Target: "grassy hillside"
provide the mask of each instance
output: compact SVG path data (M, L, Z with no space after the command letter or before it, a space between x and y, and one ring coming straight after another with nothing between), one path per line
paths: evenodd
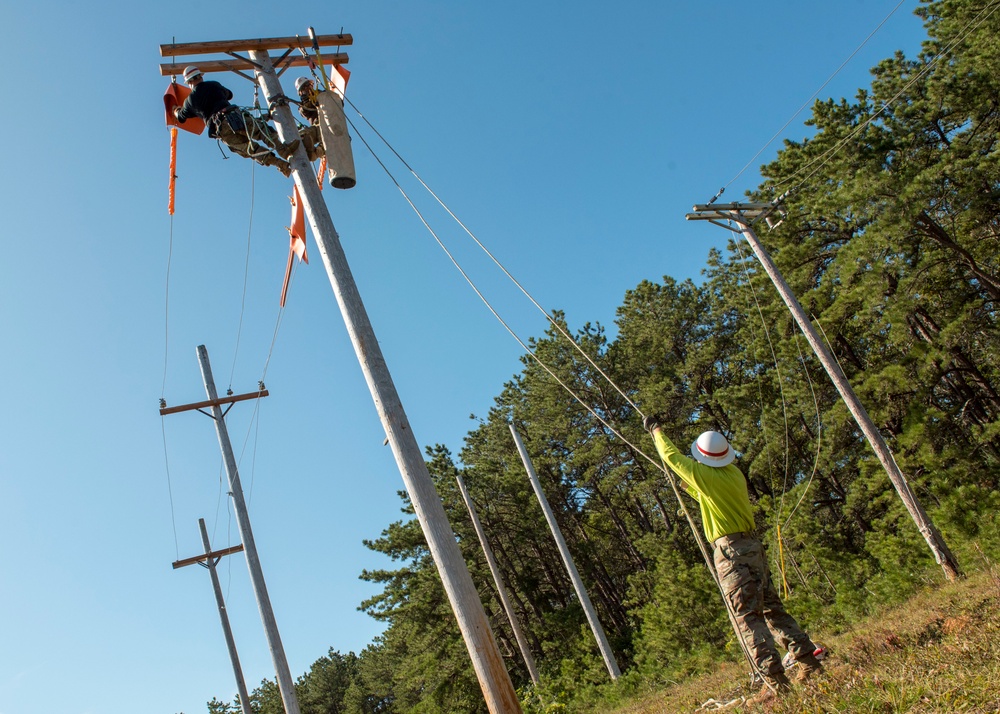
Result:
M742 699L752 694L743 665L725 664L711 674L697 677L623 707L603 710L600 714L654 714L703 711L766 712L785 714L840 712L883 714L976 713L1000 713L1000 570L993 566L960 582L925 590L902 606L881 613L849 627L843 634L825 637L822 632L812 634L831 650L824 675L804 686L800 685L776 704L748 707Z

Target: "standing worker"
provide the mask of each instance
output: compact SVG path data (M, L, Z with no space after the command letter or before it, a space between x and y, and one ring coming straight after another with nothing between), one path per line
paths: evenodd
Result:
M299 97L299 112L307 121L310 126L300 129L300 138L304 142L309 160L313 161L326 154L321 139L319 113L317 101L317 92L313 81L307 77L303 76L296 79L294 85Z
M221 139L234 153L252 159L265 166L276 166L286 177L291 175L291 168L287 161L299 145L299 139L285 144L277 140L269 126L261 129L253 118L247 116L237 107L228 103L233 97L232 92L218 82L204 80L200 69L195 66L188 66L183 73L184 80L192 90L182 107L174 107L174 115L179 123L183 123L189 118L196 116L204 119L209 129L209 137ZM255 139L263 140L269 147L259 144Z
M756 703L765 702L788 690L790 686L774 641L791 653L798 663L797 681L803 682L823 668L816 656L817 647L785 609L771 579L762 543L753 534L755 524L744 475L733 463L735 454L724 435L714 431L705 431L691 446L691 458L683 454L663 433L657 416L646 416L643 427L650 432L660 457L680 478L685 491L699 502L705 535L714 547L714 562L724 596L732 608L739 631L753 660L766 680L765 686L750 701Z

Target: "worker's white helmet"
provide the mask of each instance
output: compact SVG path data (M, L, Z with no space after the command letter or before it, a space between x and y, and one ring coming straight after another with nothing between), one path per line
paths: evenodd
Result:
M202 75L201 70L196 66L189 66L184 69L183 73L183 77L186 83L190 83L191 80Z
M735 457L734 452L726 438L720 433L713 431L706 431L700 435L696 441L691 444L691 454L694 459L703 464L714 467L723 467L732 463Z
M295 80L294 84L296 91L300 91L303 85L307 83L312 81L308 77L302 76Z

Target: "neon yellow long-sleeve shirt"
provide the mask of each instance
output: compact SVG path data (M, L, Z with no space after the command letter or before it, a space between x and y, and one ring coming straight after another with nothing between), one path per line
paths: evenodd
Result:
M733 463L722 468L707 466L682 453L659 428L653 432L653 439L658 452L663 460L688 486L688 493L699 502L705 534L710 542L729 534L739 532L752 532L755 527L745 476Z

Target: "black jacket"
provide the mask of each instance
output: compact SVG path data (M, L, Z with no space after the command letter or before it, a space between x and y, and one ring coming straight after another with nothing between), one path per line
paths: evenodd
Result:
M178 123L183 123L189 118L196 116L201 118L207 122L216 113L230 106L229 100L233 97L232 92L218 82L204 80L195 86L191 93L185 101L177 117ZM210 136L214 136L214 127L210 126Z

